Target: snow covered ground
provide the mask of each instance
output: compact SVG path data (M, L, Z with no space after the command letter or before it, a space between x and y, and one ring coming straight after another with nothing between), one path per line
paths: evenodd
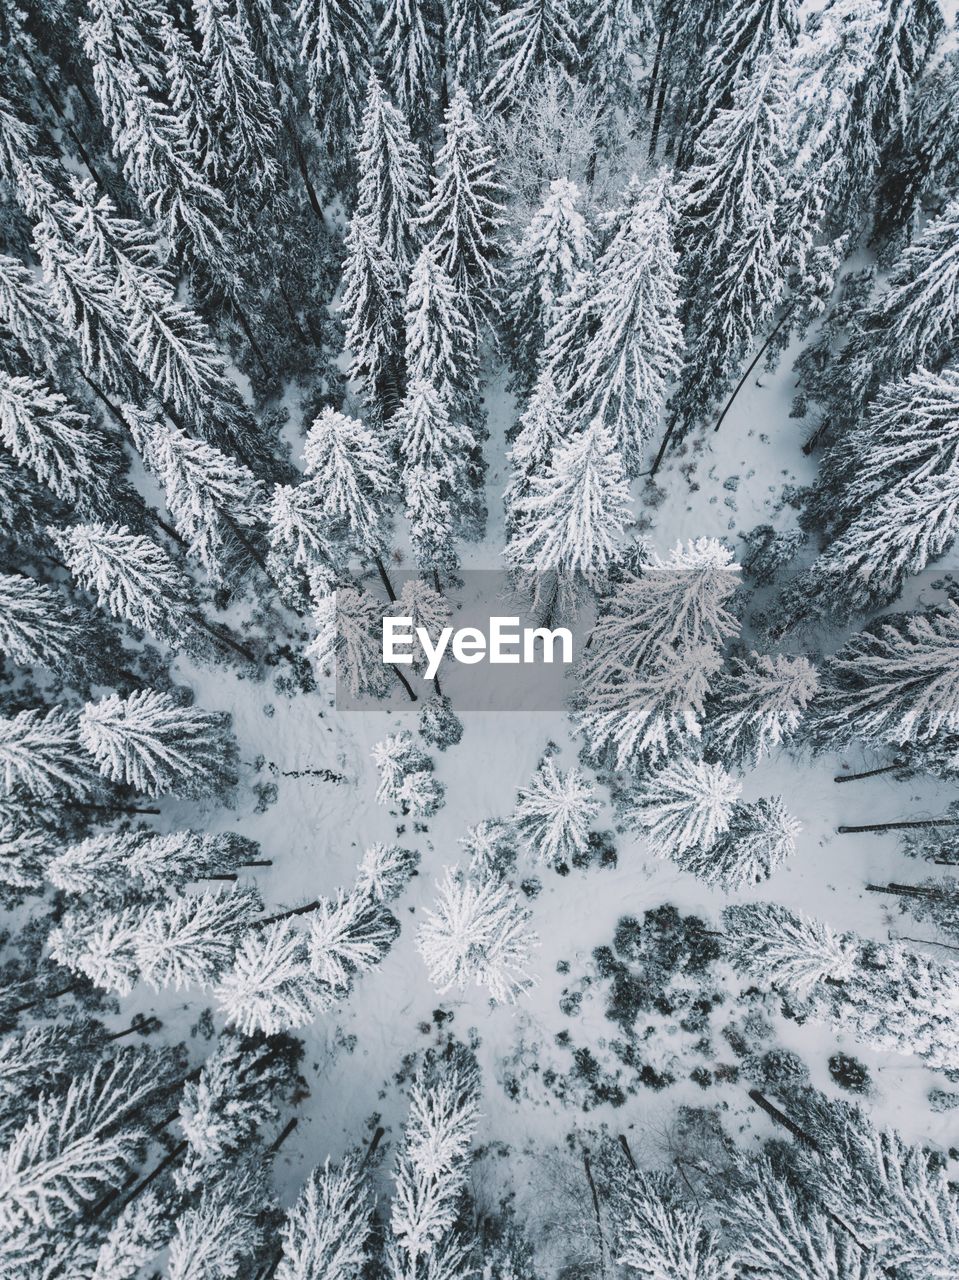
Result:
M476 1145L485 1152L473 1177L482 1201L510 1183L529 1212L543 1214L537 1187L552 1174L542 1155L556 1150L569 1132L625 1134L645 1165L662 1163L670 1117L680 1103L721 1105L728 1129L744 1142L771 1132L770 1121L749 1101L746 1081L701 1088L684 1077L660 1092L641 1088L620 1107L602 1106L584 1112L539 1086L512 1100L502 1086L506 1063L567 1070L571 1056L554 1042L564 1029L602 1058L612 1029L597 991L588 995L576 1019L563 1014L558 1002L571 977L557 972L557 962L567 961L573 975L590 970L592 949L610 941L618 918L667 903L715 922L727 901L774 900L877 940L901 933L934 941L935 929L899 918L895 900L865 891L865 883L909 878L909 861L899 851L896 834L838 835L837 825L941 813L952 796L932 780L901 783L887 775L841 787L832 780L840 770L867 768L875 761L862 751L811 760L781 754L744 779L744 799L780 793L804 826L795 856L765 884L730 897L649 854L640 837L619 832L615 869L593 866L564 875L519 861L517 880L535 872L544 886L531 907L540 942L533 965L539 984L514 1007L492 1008L482 991L441 997L433 990L413 939L440 870L463 859L459 841L467 827L485 818L507 815L550 741L559 745L562 766L575 764L578 748L565 713L462 712L463 741L434 757L447 802L422 832L375 802L377 776L370 747L389 732L416 727L416 713L400 695L382 711L338 711L331 680L322 680L316 692L289 694L224 670L178 661L175 673L194 689L200 706L231 711L244 767L234 809L165 804L163 824L235 830L258 841L274 864L255 873L270 910L295 906L352 881L360 855L370 842L396 840L421 852L420 872L396 906L403 932L378 972L359 982L349 1001L302 1031L310 1095L301 1106L299 1126L283 1147L278 1172L290 1200L312 1166L353 1146L375 1115L395 1138L406 1106L394 1081L405 1056L423 1048L439 1034L433 1013L442 1010L458 1037L476 1037L486 1090ZM657 480L664 496L652 508L638 492L635 511L662 552L679 538L715 535L738 547L737 533L762 523L791 528L796 512L781 501L783 487L809 482L815 467L801 452L805 424L788 418L793 379L790 351L774 374L750 378L718 435L699 436L668 458ZM775 1018L775 1040L802 1055L815 1086L839 1097L827 1069L828 1056L841 1048L868 1065L875 1087L866 1104L879 1121L945 1151L959 1147L959 1112L932 1115L924 1096L940 1079L913 1058L871 1051L821 1024ZM498 373L488 387L489 524L485 541L462 548L466 568L500 567L505 438L512 402ZM190 1035L204 999L152 998L142 985L124 1007L156 1011L173 1035ZM255 786L275 783L276 799L263 807ZM608 828L614 819L607 809L593 825ZM731 991L744 984L727 973Z

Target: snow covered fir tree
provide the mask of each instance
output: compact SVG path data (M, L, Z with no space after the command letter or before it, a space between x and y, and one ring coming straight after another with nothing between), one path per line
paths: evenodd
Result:
M959 7L935 0L0 0L0 1280L955 1280L959 1266ZM478 619L531 622L515 666L476 658ZM385 655L386 619L409 632L402 660Z

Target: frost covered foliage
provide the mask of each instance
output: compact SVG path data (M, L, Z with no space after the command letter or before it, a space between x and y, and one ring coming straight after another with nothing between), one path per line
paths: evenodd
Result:
M578 668L578 686L573 703L574 720L585 737L592 756L610 758L619 769L638 757L655 761L702 737L705 703L722 664L721 646L739 631L739 623L726 605L739 583L738 570L729 551L713 538L677 545L665 560L655 553L646 559L638 573L627 573L601 611Z
M0 14L0 1280L537 1280L635 1275L669 1280L954 1280L959 1252L953 1148L933 1156L803 1086L829 1059L826 1032L886 1055L862 1104L878 1113L900 1086L898 1054L916 1060L908 1133L959 1101L922 1072L956 1070L958 896L957 807L921 778L959 779L959 588L947 571L959 528L959 63L952 7L930 0L377 0L9 0ZM409 668L381 660L384 615L436 632L469 617L478 566L507 578L497 601L545 627L578 623L567 708L552 707L551 748L523 710L497 720L462 701L455 643L430 682L422 644ZM608 958L614 1038L585 1015L591 977L562 989L560 1031L549 983L534 989L536 931L552 935L548 968L569 975L623 886L643 897L641 938L627 917ZM614 1144L556 1108L629 1097L657 1091L646 1134L619 1125ZM864 879L873 808L929 866ZM774 1141L728 1141L711 1106L720 1092L777 1126ZM917 937L849 932L849 899L864 891L874 912ZM482 1120L477 1063L449 1038L455 1006L474 1009L463 1030L488 1065ZM790 859L812 901L811 918L771 901L792 881ZM609 800L623 848L596 828ZM329 1151L316 1145L333 1115L346 1125Z
M403 812L416 817L432 816L443 803L444 787L433 775L433 762L417 745L411 732L403 730L375 744L372 755L381 776L376 795L380 805L398 804Z
M387 1274L393 1280L406 1280L427 1268L425 1274L456 1277L466 1271L470 1240L460 1223L460 1209L470 1166L470 1147L478 1116L479 1074L474 1057L459 1045L451 1044L445 1056L431 1055L420 1065L411 1085L408 1117L396 1161L386 1254Z
M427 921L417 932L417 946L429 970L431 980L440 992L476 985L486 989L494 1003L516 1002L535 982L527 970L532 950L539 942L530 925L531 913L510 883L490 872L468 872L447 868L437 887L438 898L434 909L427 909Z
M883 944L863 939L852 933L837 934L829 926L774 904L752 904L727 908L724 914L730 956L734 964L753 979L772 985L822 1019L871 1046L921 1057L932 1066L946 1067L954 1058L959 1037L959 982L954 967L940 964L898 943Z
M102 700L86 704L79 720L79 741L92 756L104 777L147 795L157 796L165 794L200 796L224 789L236 780L233 770L236 750L227 715L181 706L169 694L143 690L124 698L116 694Z
M715 1235L708 1228L699 1209L684 1198L676 1181L670 1174L633 1174L623 1178L617 1201L619 1216L617 1228L617 1261L627 1268L628 1274L640 1276L647 1280L663 1280L667 1277L682 1277L686 1280L733 1280L735 1273L731 1260L723 1255Z
M645 836L653 853L660 857L669 858L704 881L727 889L768 879L777 867L794 853L801 824L788 813L781 797L764 798L750 804L740 800L741 785L719 765L699 760L679 760L642 777L631 792L627 818Z
M512 825L535 860L553 866L568 864L587 847L590 823L598 811L599 803L590 784L577 767L564 774L556 768L552 760L546 760L537 771L529 786L520 790L512 819Z

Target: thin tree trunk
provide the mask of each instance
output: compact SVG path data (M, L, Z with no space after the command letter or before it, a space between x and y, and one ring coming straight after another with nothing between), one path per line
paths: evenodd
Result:
M395 603L397 599L397 595L388 575L384 563L378 554L374 554L372 558L391 603Z
M820 439L827 429L828 423L826 419L823 419L815 431L802 446L802 452L805 456L809 456L815 449L818 445Z
M233 637L225 628L221 628L215 624L208 621L198 609L196 612L189 615L194 624L203 630L215 640L225 645L251 663L255 664L257 660L255 654L247 647Z
M123 419L119 408L107 395L97 382L88 376L86 372L81 369L79 371L81 377L124 430L128 430L127 426Z
M891 822L850 826L844 825L838 827L837 832L843 834L892 830L928 829L959 826L959 818L935 818L933 819Z
M322 904L322 899L316 899L306 905L275 914L271 916L263 918L253 922L255 927L263 927L279 921L301 915L307 914L319 908Z
M407 692L411 701L418 702L418 697L407 678L403 674L397 666L393 666L392 669L395 675Z
M666 24L664 21L660 28L652 71L647 91L646 102L646 111L650 110L652 106L661 63L666 34Z
M679 414L673 414L670 418L667 428L653 464L648 474L651 478L655 476L663 460L671 439L679 420Z
M298 1125L298 1117L292 1117L287 1123L268 1149L269 1154L275 1154L280 1148L288 1137Z
M15 1007L9 1011L11 1016L26 1012L40 1006L48 1000L60 998L64 995L70 994L78 990L82 984L78 977L65 986L40 996L25 1004Z
M602 1225L600 1205L598 1194L593 1177L589 1153L584 1150L583 1155L584 1168L591 1194L596 1221L599 1244L600 1266L600 1275L604 1277L606 1273L606 1247Z
M360 1168L365 1169L373 1158L382 1138L385 1133L385 1129L378 1125L368 1145L362 1161Z
M290 300L289 296L281 278L278 278L277 283L279 291L287 311L294 326L297 330L304 343L312 343L312 345L316 345L306 332L303 327Z
M311 208L318 221L326 228L326 220L315 189L310 178L304 153L297 132L295 122L287 120L287 129L290 137L296 163L306 190Z
M273 866L273 859L261 859L259 860L251 860L242 862L238 864L240 867Z
M770 345L776 335L793 312L795 307L791 306L786 309L769 334L761 347L743 374L725 405L714 427L714 432L718 432L734 401L751 373Z
M658 143L658 139L669 86L668 82L671 60L672 42L677 30L680 12L682 5L674 4L667 35L668 47L666 63L662 68L662 79L659 86L659 90L648 152L649 159L654 159Z
M804 1145L814 1150L819 1149L815 1141L783 1112L772 1103L757 1089L749 1089L749 1096L759 1107L777 1123L786 1129Z
M84 812L99 813L114 815L118 814L131 815L148 815L155 816L163 812L157 807L142 807L118 805L100 805L71 799L67 802L69 807L76 808Z
M857 773L836 775L834 778L834 783L845 783L865 779L895 771L906 767L904 762L894 762L892 764Z
M924 946L935 946L953 951L959 951L959 946L929 939L918 939L902 935L898 935L898 940Z
M637 1167L626 1138L624 1134L618 1134L618 1140L620 1145L633 1171Z
M905 897L919 898L947 902L952 900L950 895L945 893L941 890L926 886L916 885L905 885L892 882L885 885L868 884L865 886L868 891Z
M659 92L648 150L648 160L654 160L657 148L659 132L664 111L667 88L665 78Z
M62 104L56 98L39 69L35 65L27 50L20 46L20 52L38 86L64 129L75 145L82 162L87 169L102 194L108 194L107 189L87 150L73 126L66 118Z
M173 1164L186 1150L189 1144L184 1139L174 1147L172 1151L157 1164L150 1174L141 1180L125 1198L120 1206L120 1212L137 1198Z
M271 372L268 365L264 354L254 335L245 311L237 299L231 296L230 305L239 324L247 339L264 376L269 378Z

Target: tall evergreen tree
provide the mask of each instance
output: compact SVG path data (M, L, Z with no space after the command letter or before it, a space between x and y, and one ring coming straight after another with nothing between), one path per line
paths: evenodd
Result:
M110 483L115 487L117 478L115 462L112 466L110 445L88 416L70 403L67 398L41 380L27 377L12 377L0 369L0 440L20 464L28 468L62 501L88 515L103 512L115 499Z
M784 218L788 175L787 126L790 108L783 53L778 48L760 61L749 79L739 83L731 106L720 111L699 139L681 191L679 235L684 251L681 269L690 286L684 318L689 355L672 411L686 422L700 421L744 360L756 334L765 331L785 293L790 266L796 250Z
M425 200L426 180L421 153L412 141L405 115L389 101L377 77L374 73L369 79L366 102L357 150L358 180L356 216L365 219L385 254L396 265L400 278L404 281L418 250L420 237L415 218Z
M544 476L531 478L529 495L517 504L518 528L507 549L507 562L512 569L539 574L555 573L572 581L579 578L590 580L605 573L619 558L623 534L630 515L630 496L622 461L609 432L598 419L555 451Z
M116 694L85 705L79 723L80 743L91 753L103 776L149 795L169 794L200 797L224 790L234 782L235 743L229 728L229 714L207 712L177 703L170 694L141 689L125 699Z
M436 158L436 171L429 199L421 216L427 243L477 317L488 316L495 308L500 276L498 239L503 222L504 190L496 175L496 162L465 90L460 87L454 94L444 116L444 140Z
M579 33L572 10L565 0L525 0L500 14L494 23L490 39L489 60L494 70L485 91L486 100L493 110L507 110L516 105L530 86L532 78L544 68L554 66L573 72L578 62Z
M318 124L331 141L357 125L365 82L369 73L371 53L371 11L367 0L299 0L293 14L301 35L300 57L305 67L310 104Z
M438 884L439 897L435 911L427 909L427 922L418 931L417 946L430 972L430 979L441 993L454 988L463 989L472 984L485 987L494 1003L513 1003L534 984L527 971L530 950L539 941L529 926L530 912L510 883L492 875L482 879L447 868L443 880Z
M261 76L241 9L234 15L223 0L192 0L200 42L200 56L205 66L211 101L225 138L224 152L229 156L232 173L240 176L242 183L258 193L268 191L275 182L278 171L275 153L279 119L271 88Z
M444 12L433 0L385 0L376 34L377 49L386 72L393 97L406 114L416 135L426 136L432 130L437 104L441 91L438 50L442 49Z
M432 249L426 248L418 256L413 268L406 300L405 326L406 336L405 359L410 384L417 381L429 383L449 410L461 415L475 416L477 395L477 358L475 338L469 319L466 300Z
M679 285L673 239L671 200L664 182L655 182L644 189L634 185L626 194L626 210L609 244L594 266L584 325L593 328L576 362L566 368L564 387L568 405L585 420L600 418L605 424L630 476L638 472L643 444L653 435L664 403L668 381L678 372L680 362Z
M826 749L840 749L854 739L879 749L888 747L921 750L959 732L959 707L955 673L959 627L959 605L951 603L941 609L883 619L849 639L823 666L823 693L809 729L815 744Z
M212 577L222 579L235 552L238 539L251 546L242 530L254 523L261 496L260 486L248 468L209 444L192 438L165 420L160 412L140 413L125 405L124 413L135 442L147 465L163 486L167 506L178 532L187 544L188 554L195 556Z
M307 474L311 476L317 500L324 510L332 536L341 536L361 554L379 556L384 544L386 503L393 487L392 468L385 450L376 436L359 421L327 407L314 421L307 435L303 453Z
M134 534L126 527L92 523L48 531L74 578L110 614L154 635L174 642L183 635L183 624L196 612L190 580L161 547L143 535Z
M341 305L345 321L345 343L350 357L349 376L360 383L368 412L378 420L388 419L395 410L404 382L401 285L396 263L377 238L372 219L358 211L354 214L346 239L347 256L344 266Z
M297 1200L288 1213L283 1227L282 1258L276 1271L277 1280L352 1280L361 1274L368 1260L371 1231L372 1203L360 1163L354 1157L348 1157L338 1166L331 1166L328 1160L323 1167L312 1172Z
M74 678L86 679L105 675L105 647L92 618L74 606L52 586L18 574L0 575L0 651L13 661L23 666L41 665Z
M46 711L39 709L21 711L13 717L0 719L0 784L6 794L22 791L41 800L74 796L82 801L96 791L96 775L81 749L77 716L66 709L56 707Z
M520 242L514 246L506 275L505 317L513 353L513 364L521 388L529 388L535 379L547 332L553 324L559 299L569 291L577 275L589 262L592 252L592 236L579 207L580 193L575 184L559 178L551 183L546 200L533 216Z

